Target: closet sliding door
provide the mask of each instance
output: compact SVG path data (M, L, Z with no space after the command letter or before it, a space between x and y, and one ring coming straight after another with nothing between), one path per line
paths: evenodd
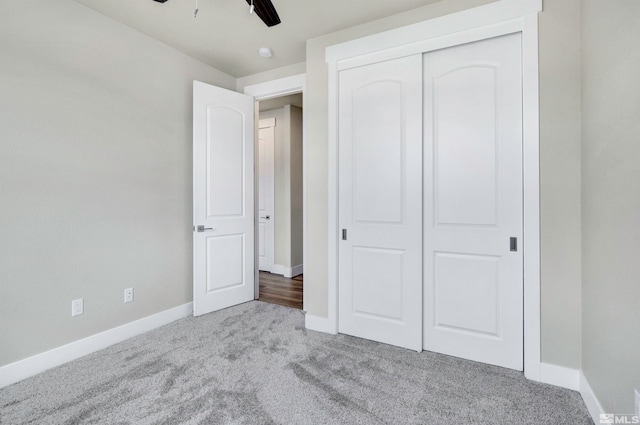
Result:
M422 122L422 54L345 70L339 72L339 225L341 230L339 252L339 332L420 351L422 347Z
M424 182L425 192L424 225L424 349L519 370L523 370L523 257L522 90L521 33L515 33L424 54Z

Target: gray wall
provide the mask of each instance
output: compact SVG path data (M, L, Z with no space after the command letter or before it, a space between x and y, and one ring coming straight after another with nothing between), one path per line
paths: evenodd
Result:
M302 109L298 107L291 105L288 109L285 105L285 115L289 115L290 130L289 134L290 142L290 168L291 178L290 182L291 226L291 255L290 260L292 268L303 264L303 120Z
M640 112L640 3L636 0L584 0L582 4L582 129L583 293L583 338L582 367L591 386L607 412L634 413L633 388L640 390Z
M0 331L0 366L191 301L192 297L192 113L192 81L196 79L233 89L236 80L70 0L0 0ZM71 300L84 297L85 315L71 318ZM123 288L135 287L135 303L123 305Z
M541 357L543 362L580 369L581 332L581 261L580 190L580 0L546 0L539 19L540 180L541 226Z

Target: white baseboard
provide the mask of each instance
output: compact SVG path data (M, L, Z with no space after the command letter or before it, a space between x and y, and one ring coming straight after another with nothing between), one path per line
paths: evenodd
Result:
M540 382L558 386L572 390L579 391L586 406L595 424L600 423L600 415L605 413L605 412L594 393L585 376L581 370L573 369L545 363L541 363L540 373L541 377Z
M292 267L291 272L291 277L295 277L299 275L303 274L303 265L302 264Z
M120 326L50 350L16 362L0 367L0 389L50 369L92 353L127 339L154 329L193 314L193 303L188 303Z
M276 274L284 276L285 272L285 266L274 264L272 267L270 272L273 274Z
M325 333L333 334L337 333L334 326L333 326L328 318L327 318L305 314L305 328L307 329Z
M579 391L586 406L595 424L600 424L600 415L605 414L605 412L582 371L579 371Z
M579 391L579 378L580 370L569 368L546 363L541 363L540 368L540 382L546 383L576 391Z
M274 264L271 270L271 273L281 275L287 278L291 278L299 275L303 273L303 265L298 265L290 268L282 265Z

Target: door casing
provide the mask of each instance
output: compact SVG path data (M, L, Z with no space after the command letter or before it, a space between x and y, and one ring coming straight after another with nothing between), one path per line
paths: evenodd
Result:
M260 270L272 272L273 270L275 258L275 180L274 182L275 162L274 156L275 144L275 127L277 124L275 118L259 119L259 133L263 131L268 131L270 136L269 152L265 156L266 163L264 169L270 169L271 174L265 181L260 182L261 177L260 161L257 162L255 171L258 176L259 183L256 189L258 197L263 196L264 201L269 217L265 223L266 227L264 241L260 242L260 231L259 233L260 222L263 218L258 214L257 220L258 224L256 230L258 234L256 247L259 252L262 243L267 252L267 264L257 266ZM256 150L260 150L259 144L262 139L258 136L256 146ZM259 193L261 186L264 190L264 194ZM258 213L260 209L260 203L258 200Z
M253 96L257 104L260 101L293 94L302 93L303 99L302 122L303 177L303 264L307 264L307 248L306 225L307 221L306 192L306 121L306 74L303 73L279 79L247 86L243 89L245 94ZM258 267L255 267L255 299L259 298L259 272ZM307 299L307 291L303 285L303 310L306 311ZM255 112L256 116L256 124L259 120L258 118L259 110L256 104ZM258 140L258 125L256 125L255 131L256 133L255 140ZM255 256L256 265L258 263L258 254L256 249ZM256 156L254 161L255 167L259 163ZM256 200L255 204L257 209L257 191L255 191ZM257 232L258 220L256 220L256 237L257 239ZM255 173L256 179L259 173Z
M522 33L523 105L523 167L524 223L523 236L524 272L524 374L529 379L541 381L540 304L540 216L539 159L538 34L538 14L542 9L542 0L522 0L497 2L412 25L329 47L326 54L329 70L329 121L328 248L328 318L321 320L307 317L306 324L308 328L331 333L338 333L338 246L339 242L338 207L338 124L337 86L338 71L418 53L422 53L517 32Z

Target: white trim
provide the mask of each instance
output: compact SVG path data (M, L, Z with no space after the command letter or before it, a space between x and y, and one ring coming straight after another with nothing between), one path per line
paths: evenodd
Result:
M254 299L259 300L259 282L260 260L258 251L260 246L259 235L260 214L259 213L259 192L258 188L260 187L259 158L260 149L259 145L260 137L260 130L266 129L270 128L273 142L271 159L273 171L275 172L275 157L276 135L275 131L276 123L276 117L259 119L260 114L258 106L256 101L255 113L258 124L258 128L256 129L254 167L255 183L254 187L256 188L254 195L255 203L255 215L256 219L255 224L255 264L257 265L254 275ZM269 241L265 241L265 250L271 249L270 267L272 272L275 262L275 223L276 219L275 212L275 174L271 180L271 187L267 189L265 182L265 192L272 194L270 201L274 208L271 214L273 229L270 247L266 247ZM269 268L269 264L264 264L265 268ZM267 199L267 195L265 193L265 203Z
M367 64L380 62L413 55L459 45L521 31L522 27L521 17L520 18L494 25L471 29L442 37L428 39L387 50L373 52L353 58L345 59L338 61L338 70L353 68Z
M270 271L270 273L279 275L284 276L286 272L286 267L282 265L274 264Z
M299 275L303 273L303 265L298 265L293 267L289 267L277 264L274 264L271 270L271 273L283 276L286 278L291 278Z
M296 93L303 92L303 101L304 99L304 91L306 88L306 74L300 74L262 83L247 86L243 89L245 94L252 96L258 100L264 100Z
M572 390L577 391L579 390L579 378L580 370L546 363L541 363L540 368L540 382L553 385Z
M502 24L507 21L519 18L523 16L536 13L542 11L542 0L502 0L496 2L399 28L372 35L332 46L326 47L326 62L334 62L395 48L405 49L408 45L421 42L443 36L448 36L454 33L485 27L495 24Z
M275 116L270 118L260 119L259 122L259 129L275 127L276 125L276 120Z
M540 310L540 237L539 130L538 57L538 21L537 12L542 9L542 2L538 0L504 0L417 24L329 47L326 51L329 71L328 161L328 318L332 330L337 330L338 318L337 310L338 260L338 196L337 107L338 70L347 66L360 66L384 58L400 57L419 48L441 48L455 45L463 40L467 42L517 32L522 32L523 78L523 148L524 221L523 225L524 285L524 374L529 379L539 381L541 373ZM429 36L438 40L428 40Z
M291 268L291 276L289 277L295 277L300 275L303 274L304 270L304 268L302 264L301 264Z
M330 326L330 333L338 334L338 267L339 245L339 226L338 219L339 215L338 202L338 162L338 99L337 95L338 83L338 70L336 62L329 62L328 67L329 74L328 79L328 175L328 274L328 318Z
M306 73L302 73L288 77L257 84L246 86L243 93L253 96L256 101L264 100L296 93L302 93L303 97L303 106L302 115L303 123L302 127L303 137L302 145L303 157L303 264L307 263L307 196L306 186L307 176L307 135L306 137L307 118ZM256 266L255 279L255 291L257 300L259 292L259 279L258 270ZM308 304L306 287L303 285L303 310ZM258 225L256 219L256 226Z
M334 327L330 320L327 318L305 314L305 328L311 330L326 333L337 335L337 331Z
M600 415L606 413L602 407L593 390L588 382L586 377L582 370L579 373L579 391L586 406L595 424L600 423Z
M524 204L523 237L524 272L524 373L527 378L533 380L540 380L541 351L540 256L540 225L539 144L539 100L538 55L538 16L536 14L523 17L522 40L523 82L523 197Z
M2 388L48 370L123 341L130 338L147 332L193 314L193 303L187 303L129 323L108 330L62 346L4 366L0 368L0 388Z

